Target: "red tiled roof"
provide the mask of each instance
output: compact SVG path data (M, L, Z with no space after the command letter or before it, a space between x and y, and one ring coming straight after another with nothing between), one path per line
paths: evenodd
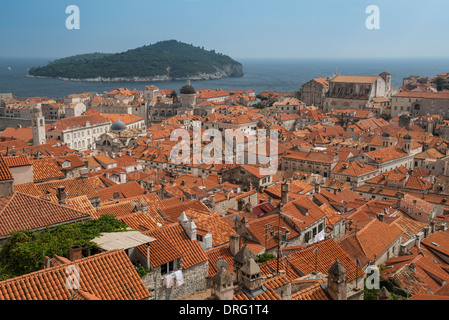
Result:
M330 300L325 291L321 287L319 282L316 283L311 285L307 287L292 294L292 300Z
M76 178L68 178L70 179L53 180L40 183L36 183L37 189L45 195L48 194L56 194L57 188L60 186L65 186L65 190L67 193L67 199L80 196L85 195L90 199L99 198L98 193L88 179Z
M151 214L143 212L138 211L124 216L120 216L119 219L131 228L138 230L142 232L152 230L159 228L161 224L157 222Z
M66 282L71 271L67 271L68 266L77 267L79 272L79 288L82 292L84 299L94 299L95 297L102 300L140 300L150 297L150 293L143 283L124 250L112 250L85 258L35 272L0 282L0 300L68 300L73 295L74 291L68 289Z
M112 123L113 123L118 120L119 120L126 124L126 125L143 120L143 118L130 114L124 114L106 113L102 113L102 116Z
M89 114L87 115L83 115L75 117L61 119L55 122L50 125L50 129L47 131L62 131L67 129L71 129L81 127L85 127L88 121L91 125L95 124L104 123L110 122L100 114Z
M355 280L357 275L359 278L365 274L361 268L357 268L355 261L337 244L333 238L329 238L329 239L321 241L315 244L307 246L303 249L294 252L288 255L288 262L304 275L312 273L315 269L315 261L317 261L316 270L317 271L327 275L330 268L335 262L337 260L341 263L347 272L348 282Z
M9 168L9 167L5 161L3 156L0 155L0 181L10 180L14 180L14 178Z
M13 231L17 231L27 229L33 230L76 221L81 221L90 219L89 215L71 208L47 201L30 195L15 192L0 198L0 237L5 238Z
M383 252L399 237L402 235L402 230L394 225L389 225L385 223L381 222L377 219L373 219L361 230L356 233L356 237L365 255L373 261L375 261L376 257L380 257Z
M31 161L30 161L29 157L25 156L5 156L4 158L5 162L9 168L13 167L17 167L22 166L32 165Z
M121 203L103 206L96 208L96 213L93 218L99 218L103 215L109 215L113 216L117 218L121 216L125 216L130 214L133 213L135 206L134 206L129 202L121 202Z
M49 158L45 158L34 160L32 160L33 170L33 180L37 182L42 181L56 179L60 179L65 177L64 173L60 170L58 165L56 159L48 157Z
M33 182L28 183L18 184L14 185L14 191L30 195L38 197L42 197L44 195L43 194L36 186Z
M208 260L202 248L197 240L190 240L181 226L178 223L170 225L146 232L144 234L151 236L157 239L157 240L150 243L150 262L152 266L158 266L160 265L182 257L183 261L182 268L185 270ZM139 249L142 254L146 257L146 246L140 246Z
M127 198L145 194L143 193L146 191L135 181L131 181L124 183L115 185L98 191L100 198L101 202L104 202L114 198L114 193L118 192L121 198Z

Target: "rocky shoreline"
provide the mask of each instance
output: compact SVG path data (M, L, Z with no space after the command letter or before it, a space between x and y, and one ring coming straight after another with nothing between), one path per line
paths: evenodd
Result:
M244 75L243 71L235 72L235 68L228 68L228 70L219 69L214 73L199 73L195 75L191 75L188 77L172 77L168 75L163 75L148 77L119 77L107 78L103 77L89 78L75 78L55 77L39 76L29 75L25 75L25 77L35 78L50 79L55 79L63 81L84 82L154 82L172 81L199 80L214 80L231 77L243 77Z

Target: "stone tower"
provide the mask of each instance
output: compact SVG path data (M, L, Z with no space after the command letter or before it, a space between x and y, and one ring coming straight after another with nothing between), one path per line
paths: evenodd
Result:
M328 287L327 289L328 293L333 300L347 300L347 275L346 271L339 261L337 259L329 270L328 279Z
M160 94L159 88L153 85L149 86L146 86L144 90L144 100L147 102L151 101L152 99L156 98L161 95Z
M378 75L385 81L385 95L387 98L390 94L391 88L391 74L387 72L384 72Z
M402 142L402 147L403 151L409 154L411 153L412 148L413 140L410 134L406 133L408 134L404 135Z
M38 145L45 144L46 142L45 120L45 119L42 114L42 112L40 106L36 106L33 110L32 119L32 131L33 145Z

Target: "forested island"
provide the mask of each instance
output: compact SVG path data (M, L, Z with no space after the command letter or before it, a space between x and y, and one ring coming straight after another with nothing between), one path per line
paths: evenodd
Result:
M53 78L76 81L165 81L190 79L195 80L201 80L218 79L228 77L243 77L243 68L242 64L223 54L174 40L168 40L115 54L105 53L98 53L82 54L55 60L44 66L29 68L29 76Z

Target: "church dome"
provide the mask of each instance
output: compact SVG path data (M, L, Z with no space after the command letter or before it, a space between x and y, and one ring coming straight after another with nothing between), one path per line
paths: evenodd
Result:
M180 93L183 94L196 94L196 90L191 85L189 80L188 80L185 86L184 86L180 89Z
M110 130L117 131L122 131L127 129L126 124L122 121L118 119L111 125Z
M408 133L404 135L403 139L407 140L411 140L412 138L410 134Z

